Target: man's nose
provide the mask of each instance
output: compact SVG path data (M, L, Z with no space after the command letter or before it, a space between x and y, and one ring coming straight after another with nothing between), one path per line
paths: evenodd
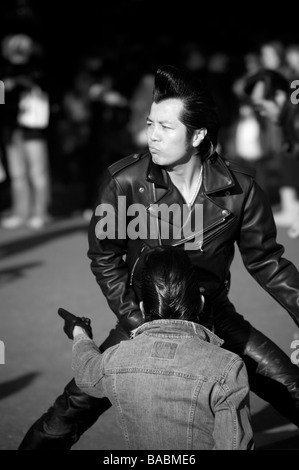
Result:
M155 126L151 131L149 136L150 138L150 140L155 141L159 140L160 136L159 138L159 131Z

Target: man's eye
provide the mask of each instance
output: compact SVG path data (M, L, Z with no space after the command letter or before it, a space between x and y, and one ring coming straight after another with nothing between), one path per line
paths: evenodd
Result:
M152 125L152 122L147 121L146 124L148 126Z

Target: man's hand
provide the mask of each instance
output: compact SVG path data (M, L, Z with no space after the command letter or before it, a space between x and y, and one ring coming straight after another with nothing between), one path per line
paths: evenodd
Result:
M69 338L73 340L73 330L76 325L81 327L91 339L93 338L91 326L90 325L91 321L90 319L85 317L81 317L81 318L74 315L66 310L62 308L59 308L58 311L59 316L64 319L65 322L64 327L64 331Z

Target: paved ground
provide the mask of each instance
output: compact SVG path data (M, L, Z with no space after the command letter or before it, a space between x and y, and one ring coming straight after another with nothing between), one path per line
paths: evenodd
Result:
M91 317L97 342L104 340L114 323L114 316L110 311L91 273L87 256L87 224L81 218L66 218L55 221L45 229L35 234L25 229L11 232L0 230L0 256L1 260L0 275L1 307L0 338L5 344L6 363L0 367L0 449L12 450L16 449L26 430L51 404L72 377L71 363L71 343L62 331L62 321L56 312L58 307L62 306L76 314L84 313ZM288 314L268 295L258 285L244 269L238 251L231 271L233 276L231 297L237 306L255 326L272 338L289 356L292 352L290 345L298 331ZM298 431L264 402L252 394L251 402L257 447L267 449L299 449L299 438ZM112 410L108 410L77 444L73 449L125 449L124 444ZM299 240L289 240L285 230L279 230L279 241L286 246L286 255L299 268Z

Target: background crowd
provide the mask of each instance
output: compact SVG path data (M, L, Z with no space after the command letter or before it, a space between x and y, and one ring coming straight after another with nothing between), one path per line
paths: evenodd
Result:
M25 225L31 229L40 229L54 218L81 214L84 218L89 219L95 198L98 180L104 168L120 158L133 152L146 150L146 133L145 122L151 100L154 73L160 65L168 63L192 69L208 83L219 109L221 121L219 150L226 158L241 160L256 169L259 183L267 193L273 205L281 208L275 219L279 226L290 226L299 215L298 183L285 187L281 177L282 156L281 147L283 137L280 127L258 115L243 92L247 78L262 68L276 71L286 77L290 84L299 77L299 43L292 32L288 36L277 33L257 38L255 42L244 41L244 47L234 38L226 48L220 45L224 30L220 30L220 41L203 40L201 34L183 35L145 29L141 38L139 33L134 36L132 29L119 29L115 22L115 30L109 35L103 25L105 18L99 18L98 23L103 32L97 41L94 33L91 41L74 42L77 51L70 50L72 39L68 38L59 51L56 39L45 34L39 11L31 1L19 0L3 6L0 67L0 79L5 83L5 106L1 106L0 173L0 206L1 226L7 229L16 229ZM122 4L139 7L145 3L131 0ZM69 21L73 18L70 10Z

